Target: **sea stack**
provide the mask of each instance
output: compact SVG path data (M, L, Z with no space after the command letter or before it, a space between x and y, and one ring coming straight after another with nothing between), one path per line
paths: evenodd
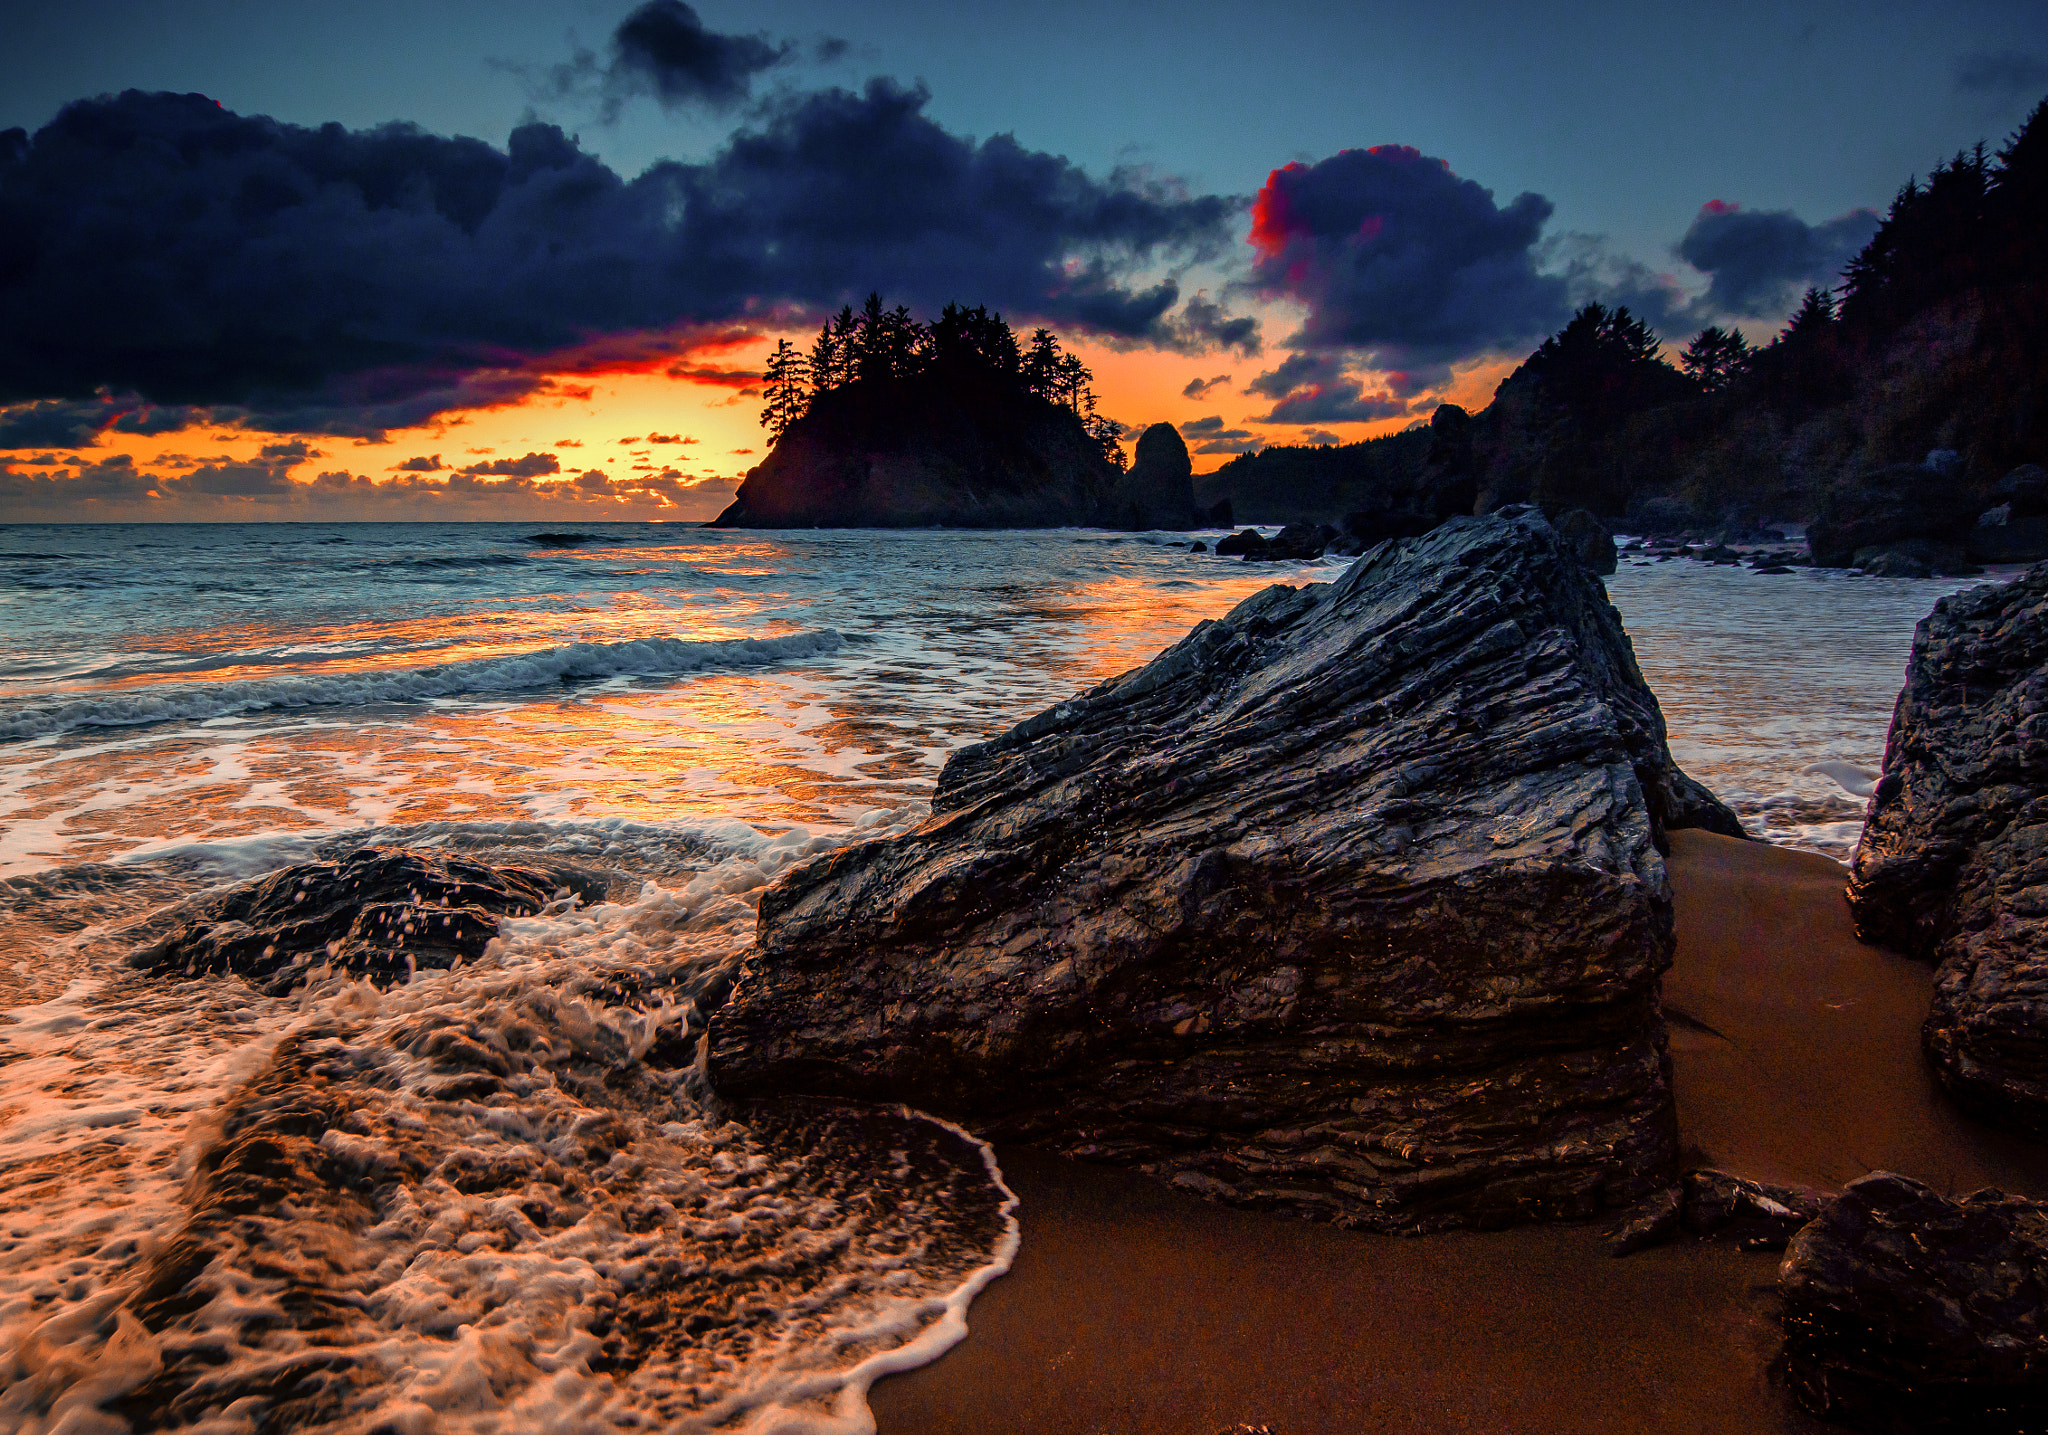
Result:
M1147 428L1136 443L1133 463L1112 491L1102 526L1134 530L1183 530L1198 525L1190 457L1184 441L1173 424L1161 422Z
M1333 584L1267 588L1150 662L951 757L920 829L839 851L793 872L763 895L756 946L711 1027L710 1076L726 1097L803 1096L910 1103L954 1118L982 1134L1142 1168L1213 1198L1400 1232L1576 1216L1633 1201L1674 1176L1675 1138L1658 990L1674 942L1662 830L1735 820L1671 763L1661 715L1605 592L1538 513L1524 507L1374 548Z

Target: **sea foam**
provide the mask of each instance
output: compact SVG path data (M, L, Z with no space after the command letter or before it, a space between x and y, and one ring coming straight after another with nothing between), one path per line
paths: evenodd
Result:
M531 652L404 669L363 670L196 685L165 686L33 703L0 712L0 741L22 741L84 727L122 727L181 720L201 720L269 709L407 701L472 694L532 691L570 682L622 676L663 677L716 669L770 666L835 654L846 639L829 627L775 637L696 641L671 638L651 638L611 643L578 642Z

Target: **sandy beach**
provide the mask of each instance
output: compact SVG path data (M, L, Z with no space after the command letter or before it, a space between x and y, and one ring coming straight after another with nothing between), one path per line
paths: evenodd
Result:
M1690 1241L1616 1260L1604 1252L1610 1223L1408 1238L1362 1235L1210 1205L1133 1175L1007 1148L1000 1163L1022 1202L1023 1245L1014 1267L972 1306L967 1340L932 1366L881 1382L871 1396L881 1435L1003 1431L1072 1435L1208 1435L1241 1421L1287 1435L1333 1432L1775 1432L1831 1429L1796 1412L1770 1372L1778 1341L1774 1289L1778 1256ZM1968 1120L1943 1100L1919 1050L1932 973L1919 963L1856 942L1842 895L1844 868L1823 856L1683 831L1672 836L1679 951L1666 985L1678 1113L1689 1164L1710 1164L1758 1179L1834 1188L1874 1168L1898 1171L1959 1193L1987 1185L2037 1197L2048 1195L2048 1150Z

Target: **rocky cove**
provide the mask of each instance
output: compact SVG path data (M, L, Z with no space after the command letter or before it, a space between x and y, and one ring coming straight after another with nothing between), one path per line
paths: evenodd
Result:
M486 865L432 852L346 851L150 912L124 936L138 990L204 1003L240 985L276 1002L369 988L281 1046L231 1102L166 1245L104 1322L126 1313L163 1354L156 1374L106 1397L140 1428L167 1428L240 1398L311 1428L377 1407L376 1359L310 1355L378 1312L374 1273L432 1234L392 1214L454 1199L522 1214L496 1241L513 1257L623 1243L654 1261L592 1306L590 1372L690 1371L739 1347L687 1334L716 1277L737 1301L774 1270L719 1254L730 1194L698 1192L657 1154L719 1111L733 1157L824 1203L880 1182L920 1209L960 1211L943 1271L965 1282L1006 1218L969 1149L890 1114L907 1103L989 1139L1025 1204L1016 1267L975 1304L973 1339L927 1370L874 1388L883 1430L974 1428L969 1389L1010 1393L1017 1428L1065 1428L1030 1402L1092 1400L1014 1319L1060 1328L1091 1264L1170 1277L1201 1311L1254 1300L1298 1261L1350 1263L1455 1350L1461 1401L1493 1382L1566 1382L1496 1429L1578 1422L1615 1358L1677 1370L1700 1343L1742 1338L1674 1386L1716 1402L1743 1388L1731 1429L1803 1429L1794 1402L1868 1424L1901 1373L1935 1420L2022 1409L2034 1366L1981 1351L2032 1350L2032 1204L2048 1175L2030 1139L1953 1110L1921 1073L1919 1023L1946 1010L1920 967L1849 937L1839 866L1757 842L1671 758L1662 714L1616 613L1574 545L1531 509L1386 541L1328 582L1269 587L1141 665L951 757L922 825L790 857L753 912L704 897L703 917L753 937L690 969L651 967L623 935L648 926L630 874L597 857ZM1900 712L1928 710L1878 786L1982 846L1972 808L1912 764L1950 771L1967 732L2026 732L2030 587L2018 583L1949 600L1967 638L1930 628ZM1465 1288L1556 1323L1573 1297L1631 1316L1547 1336L1573 1350L1548 1377L1497 1369L1451 1294ZM1341 1285L1309 1279L1271 1319L1342 1372L1313 1386L1329 1399L1410 1337L1354 1310L1350 1354L1290 1322L1327 1318ZM1146 1404L1158 1421L1274 1416L1276 1430L1400 1424L1381 1403L1321 1408L1250 1378L1231 1402ZM532 1161L450 1136L546 1093L566 1110ZM583 908L602 915L547 989L502 966L538 930L584 930ZM1180 1367L1147 1337L1090 1348L1101 1379L1130 1384ZM299 1340L283 1373L211 1372L204 1353L226 1328L236 1349ZM285 1247L297 1252L285 1318L232 1302ZM803 1279L822 1292L905 1237L885 1228ZM1893 842L1874 807L1871 850L1961 851L1958 838ZM1964 1314L1933 1332L1914 1314L1937 1289ZM1993 786L2021 812L2031 770L2018 758ZM1677 1315L1670 1281L1707 1283L1699 1311ZM1940 1264L1899 1263L1892 1251L1940 1241ZM1794 1363L1783 1389L1762 1374L1780 1347ZM893 1148L917 1153L894 1176L870 1167ZM324 1211L318 1241L281 1212ZM1871 1163L1920 1177L1857 1183ZM1975 1181L2018 1194L1959 1203ZM1509 1294L1520 1269L1545 1271L1538 1289ZM1975 886L1997 919L2002 877Z

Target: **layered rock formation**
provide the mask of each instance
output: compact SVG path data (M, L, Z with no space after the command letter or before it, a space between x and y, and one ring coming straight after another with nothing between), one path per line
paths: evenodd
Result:
M1939 963L1934 1004L1924 1031L1928 1050L1946 1087L1961 1099L2007 1120L2048 1133L2048 565L2008 585L1985 585L1942 599L1916 632L1906 683L1896 705L1883 766L1852 868L1848 894L1859 937Z
M160 936L132 953L129 964L145 971L175 975L231 973L249 978L273 994L291 991L319 966L331 966L383 985L404 979L419 968L445 968L479 955L497 933L500 916L533 914L558 897L603 900L603 880L580 872L492 866L458 857L401 849L364 848L339 861L300 864L201 899Z
M820 394L746 478L714 526L752 528L819 527L1038 527L1116 524L1124 481L1071 411L993 380L979 385L921 375L910 379L864 381ZM1189 526L1192 496L1175 526Z
M2048 1429L2048 1206L1988 1189L1953 1202L1908 1177L1879 1172L1853 1182L1792 1240L1780 1274L1788 1384L1802 1405L1823 1418L1873 1431L1953 1431L1980 1435Z
M1131 1163L1219 1198L1396 1231L1574 1215L1636 1199L1670 1179L1674 1141L1657 987L1673 948L1661 826L1735 821L1670 761L1660 712L1605 594L1533 509L1452 524L1366 555L1337 584L1267 588L1153 660L948 760L927 823L907 835L847 848L791 874L763 895L758 944L712 1024L710 1075L727 1097L788 1093L914 1103L999 1138L1032 1140L1080 1157Z

